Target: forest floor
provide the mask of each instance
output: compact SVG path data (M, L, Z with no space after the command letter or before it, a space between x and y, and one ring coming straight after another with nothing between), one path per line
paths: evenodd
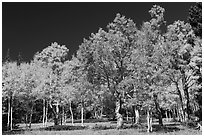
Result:
M164 122L164 124L163 129L159 127L157 122L153 121L153 132L149 133L147 133L146 129L146 124L144 123L135 126L131 124L126 122L123 129L116 129L116 121L95 122L91 121L85 122L83 127L78 121L73 125L69 122L62 125L54 126L53 127L53 123L48 123L46 128L44 127L43 129L42 124L43 123L36 124L32 124L32 128L31 129L27 129L25 128L25 124L21 124L19 125L19 129L8 132L4 132L3 135L7 135L12 134L19 135L202 135L202 131L187 127L182 125L178 122Z

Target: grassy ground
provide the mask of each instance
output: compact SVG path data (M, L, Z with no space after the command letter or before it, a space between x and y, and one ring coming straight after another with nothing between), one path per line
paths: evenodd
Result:
M164 122L164 127L162 128L159 127L157 122L153 122L153 132L149 133L146 132L146 125L142 124L138 126L133 126L129 123L125 123L124 128L125 129L116 129L116 122L107 122L109 121L103 122L89 121L83 125L82 127L80 123L75 123L73 127L69 122L63 125L55 126L53 126L53 123L48 123L48 126L45 128L42 127L42 123L38 124L33 124L31 129L25 129L25 125L21 124L19 129L11 132L6 132L2 134L10 134L39 135L201 135L202 133L203 132L190 128L185 127L187 126L183 126L179 123L173 122Z

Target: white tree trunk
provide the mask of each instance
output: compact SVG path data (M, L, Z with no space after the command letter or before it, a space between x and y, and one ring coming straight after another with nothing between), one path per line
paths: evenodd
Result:
M150 113L153 113L149 110L147 110L147 125L148 129L147 127L147 132L152 132L152 114Z
M57 100L56 108L55 121L55 125L59 125L59 102Z
M166 121L168 121L168 117L167 110L165 112L166 117Z
M128 114L128 110L126 110L126 112L127 118L126 116L127 123L129 119Z
M28 113L26 113L25 118L26 130L28 127Z
M84 118L83 117L83 113L84 109L82 105L81 110L81 126L84 126L84 121L83 123Z
M62 123L64 123L65 111L64 109L66 108L63 106L62 107L62 115L61 119Z
M45 103L45 99L43 99L43 127L45 127L45 118L46 108Z
M124 121L123 123L123 118L122 114L120 114L121 105L121 101L118 99L116 102L116 107L115 111L117 120L117 127L118 129L123 127Z
M29 128L31 128L32 120L33 111L34 103L31 108L31 110L29 122Z
M103 112L103 107L101 107L100 113L100 117L102 120Z
M171 116L172 111L170 109L169 114L169 121L172 117Z
M7 128L9 131L10 127L10 109L11 109L10 105L11 107L10 102L10 98L8 96L8 113L7 117L8 115L7 119L8 117L7 122Z
M12 102L11 104L11 111L10 109L11 113L11 118L10 123L11 121L10 126L10 130L13 130L13 113L12 115L13 111ZM11 101L12 101L12 100L11 99Z
M49 106L47 101L46 105L45 109L46 107L45 116L45 128L47 126L48 116L48 108Z
M73 113L71 105L72 104L70 100L70 109L72 122L72 125L74 125L74 120Z
M135 124L138 124L139 120L139 111L138 108L137 110L135 106Z

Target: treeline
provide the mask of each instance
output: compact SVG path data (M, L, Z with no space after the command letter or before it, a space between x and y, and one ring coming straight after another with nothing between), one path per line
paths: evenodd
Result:
M159 120L160 125L162 125L163 109L174 117L177 116L179 121L184 122L189 120L196 114L198 122L202 120L202 44L202 26L201 19L199 25L198 12L202 11L201 2L191 8L189 16L189 23L182 21L177 21L167 26L164 16L165 9L159 6L154 5L149 12L151 16L151 20L143 23L138 29L132 19L128 19L124 16L117 14L113 22L107 25L106 31L100 28L96 34L92 34L89 38L84 40L77 51L76 56L72 55L72 59L68 59L69 50L66 46L57 44L56 42L41 51L36 53L33 58L29 63L23 62L20 59L16 61L11 61L8 56L2 67L2 112L6 117L7 125L5 125L10 131L16 123L24 122L30 126L32 122L42 122L45 127L48 120L53 119L55 125L65 122L68 116L72 119L74 125L74 119L81 118L82 126L84 118L102 118L104 115L117 118L117 127L122 128L124 116L128 116L131 111L134 115L136 124L139 120L141 110L146 113L153 112ZM198 25L192 22L196 20ZM166 28L165 33L163 28Z

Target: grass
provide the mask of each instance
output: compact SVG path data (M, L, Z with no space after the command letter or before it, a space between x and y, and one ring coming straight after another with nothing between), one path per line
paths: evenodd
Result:
M198 130L193 129L175 122L165 122L163 128L160 128L156 122L153 123L153 132L149 133L146 132L146 127L145 123L140 125L132 125L126 122L123 129L116 129L116 122L112 122L104 121L106 122L98 121L90 122L84 123L84 126L80 126L82 125L78 122L73 125L72 126L69 122L64 125L52 126L53 123L49 123L47 128L42 128L42 123L38 124L34 124L32 125L32 129L25 129L24 126L26 126L21 124L19 129L13 131L7 132L2 133L6 135L10 134L31 135L202 135L202 132Z

